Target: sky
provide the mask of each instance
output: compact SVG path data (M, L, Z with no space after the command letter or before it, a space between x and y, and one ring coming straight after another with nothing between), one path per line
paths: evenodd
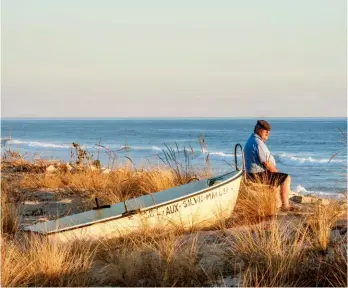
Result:
M271 0L167 1L103 0L99 1L37 0L3 0L1 10L1 117L36 117L60 117L64 118L83 117L300 117L347 117L347 9L345 0L297 0L287 1Z

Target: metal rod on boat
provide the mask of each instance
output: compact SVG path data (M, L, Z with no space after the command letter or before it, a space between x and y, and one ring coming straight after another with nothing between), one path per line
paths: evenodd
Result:
M128 213L129 212L128 209L126 202L126 199L124 202L125 210L125 212Z
M100 208L98 201L98 198L95 198L96 206L97 209L101 209Z
M235 166L237 171L240 171L241 170L238 166L237 157L237 148L240 147L242 154L242 160L243 166L242 170L246 170L245 169L245 161L244 157L243 148L241 145L241 143L240 145L239 143L235 145Z
M108 205L104 205L100 206L99 203L99 202L98 198L95 198L96 205L97 206L93 208L93 210L97 210L105 208L109 208L112 206Z

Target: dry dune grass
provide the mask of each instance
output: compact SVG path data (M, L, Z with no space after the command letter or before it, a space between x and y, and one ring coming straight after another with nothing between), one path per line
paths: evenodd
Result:
M240 276L239 285L250 287L297 287L301 286L320 287L332 286L337 287L347 287L347 233L342 237L339 243L331 243L330 236L333 226L347 214L346 207L339 204L339 202L333 201L327 206L317 204L313 213L297 222L288 222L285 226L276 218L279 202L279 191L264 185L244 183L241 186L236 207L233 214L233 224L238 225L244 225L248 228L233 236L229 239L231 264L244 263L243 271Z
M200 171L190 173L190 177L184 178L178 178L173 170L165 168L138 171L127 167L114 170L107 174L103 174L99 171L85 170L77 173L63 172L50 174L46 173L36 174L37 173L23 175L21 182L21 187L25 189L52 188L68 188L76 192L86 193L92 197L99 197L111 203L118 202L130 198L167 189L180 185L182 180L187 182L191 180L199 179L207 175Z
M114 285L130 286L134 285L159 286L186 285L193 286L202 285L208 281L209 277L203 270L196 268L197 248L193 243L189 248L176 242L185 230L181 227L174 227L166 231L155 231L144 228L138 233L117 240L113 243L104 241L90 245L80 242L61 246L56 244L49 243L43 239L34 238L24 241L17 225L14 221L19 219L9 209L8 203L2 205L4 215L2 225L4 236L2 240L2 286L79 286ZM103 174L98 171L85 170L75 173L64 172L54 173L26 173L21 175L20 188L28 189L55 188L68 188L78 193L85 193L92 197L100 197L112 203L125 199L166 189L179 185L184 181L196 180L207 175L205 171L190 172L179 178L176 171L164 168L138 171L127 166L112 171L108 174ZM92 277L93 273L91 269L97 269L99 273L97 279ZM3 194L8 194L6 183L3 187ZM102 269L97 268L101 265Z
M288 227L280 227L276 220L272 220L270 226L263 223L253 226L253 229L246 229L234 236L230 242L231 244L230 252L235 261L243 261L245 270L240 284L249 287L269 287L298 286L302 283L297 282L297 275L302 268L301 261L304 252L303 249L305 239L306 231L302 230L293 230Z
M334 247L330 253L324 255L318 247L320 233L313 233L310 225L302 225L307 222L300 221L296 226L281 226L274 217L270 222L251 225L256 222L244 218L245 226L253 227L229 236L221 236L220 242L225 242L225 247L229 247L226 260L222 256L217 260L223 263L224 269L218 266L209 267L209 260L203 264L201 251L205 244L198 240L199 232L192 233L189 241L184 237L185 229L154 230L146 229L122 238L101 241L93 243L78 242L65 245L53 245L42 239L33 238L26 242L17 238L2 237L2 286L203 286L220 285L225 270L230 271L234 270L238 263L244 263L242 268L238 270L240 285L251 287L324 286L345 287L347 266L346 245ZM331 227L337 216L337 207L328 207L324 213L323 207L317 210L315 220ZM259 213L253 214L261 217ZM218 247L215 254L218 255Z
M69 287L76 286L168 286L196 286L211 285L216 282L221 275L215 271L207 271L204 266L197 264L201 257L199 250L202 244L197 243L198 234L192 236L189 241L175 230L163 231L149 230L145 233L135 233L126 237L89 243L84 242L70 243L62 245L50 243L44 239L32 238L26 241L16 239L2 238L2 286L7 287L30 286L56 287L65 286Z
M91 281L90 272L94 255L94 251L89 243L73 243L64 245L53 244L44 239L33 238L28 242L22 240L2 238L2 265L1 269L2 280L2 287L35 286L40 286L44 287L49 286L58 287L65 286L69 287L74 286L85 286L90 285Z
M99 272L102 276L102 282L98 285L129 286L163 286L167 287L172 286L201 286L217 282L217 276L212 273L208 273L202 266L197 265L200 258L200 245L197 240L199 234L195 234L189 241L181 239L180 235L174 231L166 231L165 233L158 231L155 233L148 234L146 238L138 234L119 241L104 243L103 248L98 251L97 258L102 267Z
M5 167L9 164L14 165L12 166L17 166L25 164L27 164L27 162L24 158L20 150L20 147L18 146L17 150L14 150L10 148L9 149L5 149L2 154L2 166L6 166Z
M345 208L341 206L338 202L333 202L326 206L317 204L315 208L314 214L307 217L307 221L306 222L308 226L313 237L313 245L320 250L327 251L329 244L330 240L331 228L335 225L338 220L344 216L347 212Z
M15 205L9 201L8 191L8 187L5 180L4 182L2 179L1 184L1 230L2 234L5 233L9 235L14 235L18 231L20 222L20 206Z
M323 255L312 246L308 228L303 226L291 227L282 227L275 220L269 225L259 224L251 230L245 230L240 233L220 239L219 242L225 242L225 247L229 247L226 257L219 255L218 247L213 254L222 265L211 266L208 260L204 262L202 260L205 243L199 240L199 232L186 237L178 230L161 231L147 230L117 239L104 240L93 243L78 242L63 245L51 244L42 239L32 238L29 243L10 239L2 239L2 286L9 286L156 286L215 286L219 284L225 270L230 271L234 270L238 263L243 263L243 267L239 270L239 284L248 287L276 287L323 286L346 287L347 275L346 246L335 248L330 255Z
M326 287L330 286L337 287L346 287L347 283L347 249L346 245L341 245L336 247L328 254L323 255L312 242L313 238L308 228L303 226L303 221L296 226L280 226L278 222L273 220L270 225L266 225L262 222L252 229L247 229L230 238L230 258L235 262L240 262L244 263L242 275L240 275L240 285L248 287Z
M5 202L2 197L1 203L2 201L1 208L2 206L1 213L1 232L4 233L11 235L15 235L19 229L20 221L20 207L16 206L11 203L7 203Z
M77 245L60 245L49 243L47 240L34 237L26 239L19 228L20 220L20 206L16 206L9 197L10 192L5 181L2 181L1 192L1 287L8 287L31 286L84 286L88 284L90 280L89 275L89 270L92 259L92 253L87 244L82 242Z
M233 225L245 225L253 228L230 236L226 233L221 233L219 241L228 249L226 254L217 260L223 263L223 267L211 265L210 259L202 263L202 253L205 243L198 241L199 233L192 227L190 241L184 236L188 231L182 227L176 227L166 230L152 230L144 228L137 233L118 239L104 240L93 243L78 242L61 245L49 243L45 239L33 238L23 240L18 224L18 215L10 206L16 194L11 190L19 188L2 180L2 259L2 286L212 286L221 285L221 278L243 262L239 272L239 284L247 287L322 286L347 287L347 246L345 242L335 246L329 240L331 229L344 212L340 206L330 205L326 207L318 205L313 216L308 217L294 225L280 225L276 216L277 210L278 192L263 185L242 183L237 203L233 215ZM115 170L108 174L87 170L75 173L63 172L50 174L46 173L27 173L22 175L20 187L25 189L52 188L68 188L78 193L85 193L92 197L100 197L111 203L135 196L154 192L173 187L189 181L195 177L199 179L209 176L208 170L189 172L178 178L178 170L167 169L136 170L126 166ZM231 224L217 216L216 230L226 231ZM214 254L218 255L218 248L213 248ZM264 224L265 219L272 219Z
M233 213L233 222L236 224L245 224L256 223L261 221L271 216L276 215L278 211L279 201L279 190L269 186L258 183L249 183L244 180L241 184L236 206Z

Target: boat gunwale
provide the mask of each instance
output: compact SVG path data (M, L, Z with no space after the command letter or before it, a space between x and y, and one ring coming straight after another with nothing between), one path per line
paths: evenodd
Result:
M243 176L244 172L243 169L239 171L233 171L222 175L201 180L201 181L205 180L208 181L212 179L217 179L225 176L234 172L238 172L233 176L218 184L214 186L211 186L199 191L170 200L162 203L139 209L140 211L137 213L129 215L123 215L121 214L107 218L98 220L85 224L80 224L75 226L63 228L62 229L48 232L33 231L29 230L24 230L25 232L42 235L50 235L77 229L89 226L96 224L107 222L112 220L121 219L127 217L133 216L139 214L139 212L144 212L151 209L158 208L163 206L168 205L179 200L183 200L200 194L205 193L227 184ZM161 192L166 190L162 190L155 193ZM134 199L138 199L136 198L132 198L128 200ZM56 220L51 220L56 222L59 218ZM149 195L148 193L144 195ZM181 186L176 186L179 187Z

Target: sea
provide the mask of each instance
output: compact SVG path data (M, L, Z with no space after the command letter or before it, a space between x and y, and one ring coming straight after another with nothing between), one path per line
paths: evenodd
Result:
M76 160L76 150L71 143L76 143L87 152L90 160L99 159L103 167L130 165L137 169L164 166L168 160L182 169L191 168L203 168L209 163L214 174L218 175L235 169L234 147L238 142L243 146L252 133L257 119L251 118L180 118L174 119L126 118L114 119L1 119L1 139L11 136L11 140L3 143L2 152L9 149L20 152L26 160L33 161L37 159L59 159L67 162ZM269 118L272 129L267 145L274 157L279 170L292 176L291 190L301 193L332 197L340 196L347 191L347 118ZM237 150L238 167L242 167L241 151Z

